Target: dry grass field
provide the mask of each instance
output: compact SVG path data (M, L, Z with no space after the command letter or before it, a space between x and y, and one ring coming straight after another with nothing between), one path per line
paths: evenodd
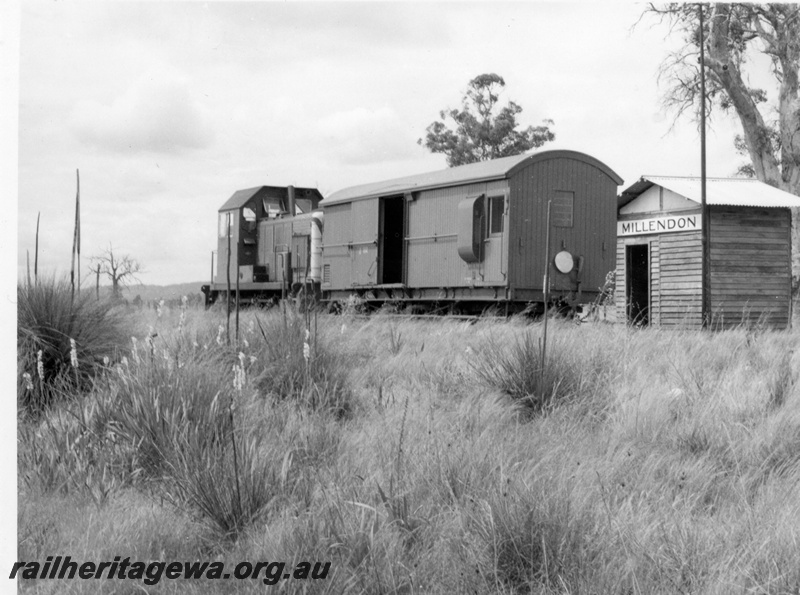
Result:
M35 593L411 593L664 594L798 593L800 577L800 333L750 329L711 333L638 330L619 325L549 321L546 370L540 370L541 323L521 320L398 319L385 314L308 316L279 310L242 312L238 345L225 343L225 312L166 308L129 313L110 310L125 339L105 354L76 340L77 369L69 359L45 404L35 408L43 388L36 370L35 344L20 339L18 450L19 495L18 560L44 562L47 556L69 555L75 560L222 561L231 569L240 561L331 562L326 579L282 580L270 588L261 580L163 579L151 586L140 580L19 580L21 591Z

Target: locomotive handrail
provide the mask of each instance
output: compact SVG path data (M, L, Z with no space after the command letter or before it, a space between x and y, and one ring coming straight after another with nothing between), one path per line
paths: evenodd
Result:
M344 247L348 247L358 245L362 245L377 244L377 241L374 240L372 241L349 242L337 244L323 244L321 248Z
M450 234L437 234L426 236L404 237L405 241L410 241L430 239L453 238L457 237L459 235L456 233L452 233Z

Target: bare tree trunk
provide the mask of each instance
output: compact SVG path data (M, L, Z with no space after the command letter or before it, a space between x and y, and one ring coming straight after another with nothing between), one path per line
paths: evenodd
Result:
M79 170L76 170L77 184L76 203L74 231L73 238L72 257L70 277L72 296L74 300L75 288L75 267L76 253L78 257L78 274L79 272L80 236L79 227L80 229L80 185Z
M38 269L39 235L40 211L37 215L37 221L36 232L35 247L34 270L34 284L38 286Z

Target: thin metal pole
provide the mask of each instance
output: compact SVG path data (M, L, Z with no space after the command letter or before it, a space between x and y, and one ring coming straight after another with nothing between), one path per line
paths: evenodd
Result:
M541 362L540 366L542 382L544 379L546 360L547 332L548 305L549 293L550 239L551 205L552 200L548 200L547 208L546 229L545 263L544 274L544 310L543 333L541 352Z
M702 227L701 231L702 257L701 273L702 277L701 286L701 322L702 328L708 328L710 321L709 295L710 291L709 280L709 218L707 205L706 166L706 93L704 37L704 18L703 5L699 3L700 41L700 76L701 98L700 118L701 126L700 134L701 140L701 217Z
M235 310L235 343L238 349L239 341L239 311L240 307L239 292L239 281L240 279L239 268L237 265L236 278L236 282L235 289L236 287ZM238 264L238 257L237 262Z
M231 230L232 213L228 212L226 217L227 233L227 265L226 276L227 282L226 305L226 341L229 346L230 344L230 328L231 298L230 300L231 286L230 270L231 264Z

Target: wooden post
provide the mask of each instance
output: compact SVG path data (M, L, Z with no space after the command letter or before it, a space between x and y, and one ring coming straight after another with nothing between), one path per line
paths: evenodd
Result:
M550 241L551 204L553 200L548 200L547 208L546 229L545 261L544 278L544 310L543 333L541 352L541 363L540 365L542 384L544 380L546 361L547 331L547 318L548 312L549 290Z
M231 306L230 302L231 284L230 272L231 262L231 230L232 213L228 212L226 217L227 233L227 268L226 273L227 285L226 302L226 341L229 346L230 344L230 322Z
M701 328L708 328L710 324L710 293L709 270L709 219L706 192L706 100L704 37L704 22L703 5L699 3L700 41L700 76L701 98L700 116L701 126L701 217L701 254L702 258L701 273Z

